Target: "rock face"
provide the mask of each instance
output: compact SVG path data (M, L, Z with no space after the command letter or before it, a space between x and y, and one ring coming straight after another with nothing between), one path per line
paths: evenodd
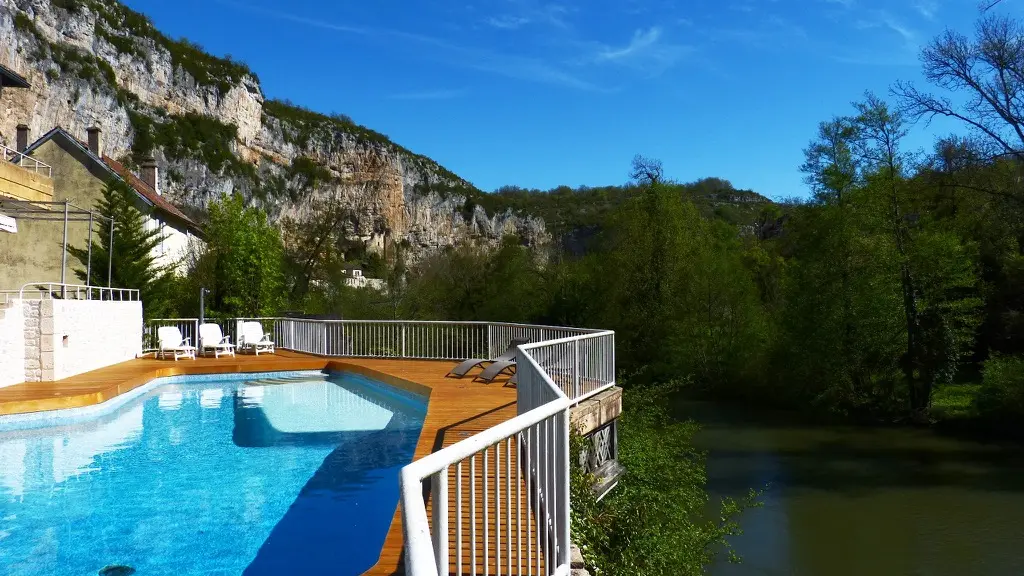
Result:
M0 96L0 142L13 148L17 124L28 124L32 140L58 125L84 139L88 126L102 126L102 152L134 166L151 153L158 160L162 193L200 220L210 200L237 191L251 202L263 205L272 218L301 217L308 200L330 194L342 199L355 215L345 234L364 241L369 250L382 250L386 237L409 247L408 256L413 262L434 249L471 242L496 244L504 235L518 235L525 244L543 244L550 240L542 220L510 213L487 215L480 207L465 200L478 190L430 159L411 152L345 117L327 117L285 103L265 100L257 77L243 64L209 56L194 45L166 38L144 17L113 0L0 0L0 63L29 78L31 89L6 89ZM360 185L371 179L375 186Z

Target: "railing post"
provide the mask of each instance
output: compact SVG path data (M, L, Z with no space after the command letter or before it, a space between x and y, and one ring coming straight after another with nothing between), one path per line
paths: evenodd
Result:
M323 329L323 336L322 340L323 344L323 355L327 357L329 349L328 344L328 328L326 322L320 322Z
M404 322L401 326L401 357L406 359L406 325Z
M448 475L449 467L445 466L441 471L433 475L431 483L432 497L432 537L438 574L449 574L448 512Z
M580 388L580 354L579 352L580 340L578 339L574 341L574 359L573 382L573 399L580 397L581 393Z
M556 526L557 535L556 566L570 565L570 464L569 428L570 424L569 409L567 409L560 414L559 449L557 455L557 495L556 499L560 509L556 511L557 519Z

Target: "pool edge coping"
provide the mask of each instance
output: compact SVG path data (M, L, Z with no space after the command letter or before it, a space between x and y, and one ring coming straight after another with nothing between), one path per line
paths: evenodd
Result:
M323 372L349 372L366 376L402 390L425 397L429 401L432 388L366 367L347 363L342 360L309 357L294 362L294 366L282 366L277 369L270 369L262 364L172 366L155 368L126 379L112 382L110 386L99 391L24 400L0 401L0 425L10 422L63 419L98 414L114 409L162 384L161 380L177 377L216 375L278 373L288 373L318 371Z

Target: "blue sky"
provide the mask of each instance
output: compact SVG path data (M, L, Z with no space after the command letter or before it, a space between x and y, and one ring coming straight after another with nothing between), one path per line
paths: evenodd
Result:
M663 160L667 175L683 182L714 175L775 198L807 194L799 169L804 148L822 120L850 111L849 103L869 89L885 95L894 80L921 82L917 57L920 47L948 26L969 33L978 15L978 0L566 0L457 0L453 2L278 0L127 0L128 5L149 15L167 35L188 37L213 53L244 59L258 74L268 97L285 98L319 111L344 113L412 150L431 157L487 191L505 184L536 187L618 184L626 181L632 156L638 153ZM934 133L948 133L958 126L946 124L916 128L909 143L916 148L929 148ZM1024 0L1005 0L1000 10L1019 13Z

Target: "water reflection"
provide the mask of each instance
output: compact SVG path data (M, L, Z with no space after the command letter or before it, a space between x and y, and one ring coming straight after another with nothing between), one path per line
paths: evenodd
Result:
M801 426L785 415L693 403L684 412L699 419L704 427L696 442L709 453L709 485L715 493L736 496L749 488L770 483L762 508L749 511L742 519L744 534L733 541L745 562L737 566L719 565L712 572L716 575L893 575L999 575L1024 573L1024 522L1024 453L1018 448L987 445L941 437L925 430Z
M328 382L314 383L300 385L245 386L237 395L236 418L239 410L252 409L260 410L270 426L278 432L289 434L383 430L395 414L384 403L372 397L370 393L354 387L347 388Z
M55 436L39 431L27 431L7 434L0 437L0 482L12 496L21 496L26 491L53 484L61 484L72 478L98 470L100 466L97 462L103 455L120 449L136 441L141 435L143 428L143 407L139 405L89 426L73 427L74 433Z
M215 388L211 389L205 389L200 392L200 404L202 408L211 409L215 409L220 408L222 400L225 394L223 390L219 388Z

